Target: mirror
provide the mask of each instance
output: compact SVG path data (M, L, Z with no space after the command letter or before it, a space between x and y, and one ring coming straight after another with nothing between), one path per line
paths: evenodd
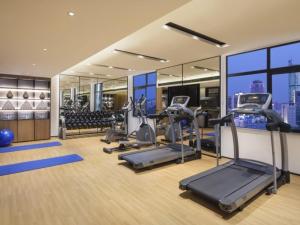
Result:
M168 87L173 86L181 86L182 84L182 65L178 65L178 66L169 67L167 68L161 69L157 71L157 99L156 109L157 113L162 111L168 107Z
M127 87L127 77L123 77L117 79L107 80L103 82L103 102L102 107L103 105L103 110L112 111L117 111L121 110L123 105L128 102Z
M76 110L77 108L77 94L79 91L79 77L75 76L67 75L60 75L60 113L61 113L65 110Z

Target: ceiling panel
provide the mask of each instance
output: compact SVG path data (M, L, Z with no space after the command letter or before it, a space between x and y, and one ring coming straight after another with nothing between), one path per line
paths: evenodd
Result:
M108 1L102 0L30 0L23 1L15 0L2 0L0 3L0 25L1 29L0 42L0 73L15 74L21 74L43 76L51 76L61 72L79 62L116 42L164 15L188 2L188 0L125 0L127 1L113 0ZM67 16L70 11L74 12L75 16ZM42 51L45 47L48 51Z

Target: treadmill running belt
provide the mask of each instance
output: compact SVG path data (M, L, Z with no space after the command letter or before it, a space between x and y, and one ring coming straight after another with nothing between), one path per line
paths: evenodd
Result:
M171 148L165 148L161 149L156 149L148 151L142 152L138 152L134 154L129 154L125 156L123 156L123 159L127 160L132 163L136 163L148 161L155 161L163 159L172 159L172 158L176 159L179 157L181 157L181 151L177 151ZM192 150L190 151L184 151L185 155L189 155L194 152Z
M217 202L227 196L244 186L256 179L264 174L263 172L248 168L235 165L230 166L225 168L214 173L196 180L192 182L188 185L189 189L190 189L204 196L209 199Z

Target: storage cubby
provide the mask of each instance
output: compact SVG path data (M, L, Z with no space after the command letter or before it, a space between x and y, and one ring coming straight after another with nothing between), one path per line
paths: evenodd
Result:
M35 140L50 139L50 79L15 76L2 76L0 79L0 128L9 128L14 132L15 138L14 142L31 141Z

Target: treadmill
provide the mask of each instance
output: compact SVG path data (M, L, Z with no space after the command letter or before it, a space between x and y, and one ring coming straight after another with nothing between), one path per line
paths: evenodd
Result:
M118 156L119 160L124 160L128 162L134 169L140 169L156 165L167 162L175 161L179 163L183 163L186 159L190 159L201 158L201 148L199 128L197 120L195 117L196 113L187 107L190 97L186 96L174 96L170 105L166 110L168 116L172 131L172 143L166 145L166 146L147 149L141 151L121 154ZM180 123L181 120L187 120L190 122L192 130L195 130L196 136L196 144L195 148L183 144L182 129ZM180 132L181 140L181 144L176 143L174 123L178 123ZM191 131L190 143L192 143L193 135Z
M286 132L290 132L290 125L283 122L281 118L275 111L268 109L271 102L271 94L265 93L251 93L249 94L240 94L238 97L238 103L237 108L233 110L230 114L220 119L212 119L211 122L223 126L229 124L232 132L234 148L234 159L224 164L182 180L180 181L179 186L181 190L189 190L195 193L205 200L208 200L218 205L221 210L225 212L230 213L238 209L242 209L245 203L256 195L265 190L269 194L276 193L279 186L290 182L290 178L288 170ZM234 122L234 117L239 114L245 114L257 116L263 116L267 118L266 127L269 132L270 130L272 153L272 165L262 162L246 159L239 158L239 149L237 131ZM281 169L276 168L273 131L279 131L281 151Z

